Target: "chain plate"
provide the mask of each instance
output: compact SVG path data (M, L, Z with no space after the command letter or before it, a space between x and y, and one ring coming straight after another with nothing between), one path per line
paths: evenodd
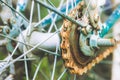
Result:
M66 19L65 19L63 23L63 26L61 32L61 36L62 40L61 43L62 55L62 59L63 57L65 67L68 68L68 69L71 73L76 74L83 75L81 74L85 73L98 63L105 58L110 55L113 51L115 47L116 46L111 47L107 47L103 49L100 48L98 51L95 52L99 55L97 55L93 57L89 57L81 54L83 53L77 49L75 49L79 47L75 47L80 43L77 42L78 38L77 39L77 35L73 37L73 36L72 37L76 39L72 39L72 40L76 40L77 41L73 41L71 42L71 35L73 35L75 34L71 32L74 30L72 29L76 29L78 28L74 28L72 27L77 27L77 25L73 23ZM80 10L81 10L84 4L83 3L84 2L79 3L70 13L69 15L68 13L68 16L75 19L76 17L76 13ZM77 31L75 30L73 31L77 33ZM75 42L75 44L72 44L72 42ZM72 49L71 47L72 45Z

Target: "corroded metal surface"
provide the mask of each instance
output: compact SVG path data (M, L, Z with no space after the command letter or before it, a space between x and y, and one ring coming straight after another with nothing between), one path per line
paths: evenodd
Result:
M109 47L102 49L101 47L100 49L95 51L96 54L97 52L97 55L93 56L86 56L82 54L84 53L80 50L79 46L80 48L79 43L79 38L80 32L76 29L78 29L76 24L74 24L68 20L65 19L63 25L61 32L62 42L61 41L62 57L63 58L65 67L68 68L71 73L82 75L84 73L85 73L98 63L112 53L114 49L114 47ZM83 2L82 2L71 11L69 15L70 17L75 19L76 17L76 13L80 10L81 10L83 6Z

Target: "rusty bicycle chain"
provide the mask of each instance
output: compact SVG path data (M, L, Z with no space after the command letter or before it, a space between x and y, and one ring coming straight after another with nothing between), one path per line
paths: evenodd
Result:
M81 74L85 73L98 63L112 53L115 48L115 46L113 47L107 47L106 51L105 49L104 52L100 53L87 64L85 66L81 67L77 65L75 61L73 56L72 55L71 51L70 50L70 45L69 38L71 30L71 28L73 24L73 23L66 19L65 19L63 23L63 26L61 32L61 36L62 40L61 43L62 55L62 59L63 57L65 67L68 68L68 69L71 73L76 74L83 75ZM80 3L70 12L71 13L67 15L70 16L70 17L75 19L76 14L79 9L80 9L83 4L81 3Z

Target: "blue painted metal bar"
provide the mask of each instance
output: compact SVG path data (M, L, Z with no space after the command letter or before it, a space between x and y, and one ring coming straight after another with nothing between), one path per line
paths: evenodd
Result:
M43 28L52 23L52 21L51 17L54 18L56 14L57 13L52 12L54 13L52 13L44 18L43 19L40 25L40 27L42 27ZM66 4L64 4L60 9L60 10L62 13L66 13ZM68 7L69 12L72 8L72 4L75 5L74 3L69 2ZM59 16L58 16L56 20L57 21L63 18ZM82 0L75 0L76 2L75 3L77 4ZM69 0L69 1L70 1L71 0Z
M112 28L110 27L114 27L113 26L117 21L120 17L120 4L114 11L111 15L106 21L103 25L102 28L102 29L99 33L100 37L104 37L104 35L108 33L108 31Z
M39 25L40 27L45 28L48 25L52 23L52 18L54 18L55 17L56 13L53 12L51 14L47 15L46 17L42 19L42 21L41 24ZM24 11L26 7L28 0L19 0L17 5L17 10L19 9L20 11ZM70 11L72 9L72 5L74 5L75 6L75 4L78 4L81 0L75 0L75 3L73 3L69 0L68 9ZM66 13L66 3L59 9L62 13ZM60 16L57 17L56 21L57 21L63 18ZM51 18L51 17L53 17Z

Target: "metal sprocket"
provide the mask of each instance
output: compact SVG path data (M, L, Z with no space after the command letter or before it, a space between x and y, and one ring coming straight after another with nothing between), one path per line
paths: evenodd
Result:
M99 55L97 55L92 57L83 55L84 54L80 51L79 44L79 34L80 34L77 30L77 25L73 23L66 19L65 19L63 23L63 26L61 32L62 41L61 44L62 53L62 57L64 61L65 67L68 68L71 73L82 75L82 74L87 72L87 70L89 70L97 63L98 63L109 55L111 54L109 53L112 53L114 49L114 47L108 47L103 50L101 49L98 51L95 52ZM79 10L83 7L83 2L82 2L77 5L79 6L77 6L72 10L68 16L72 18L76 19L76 14L78 11Z

